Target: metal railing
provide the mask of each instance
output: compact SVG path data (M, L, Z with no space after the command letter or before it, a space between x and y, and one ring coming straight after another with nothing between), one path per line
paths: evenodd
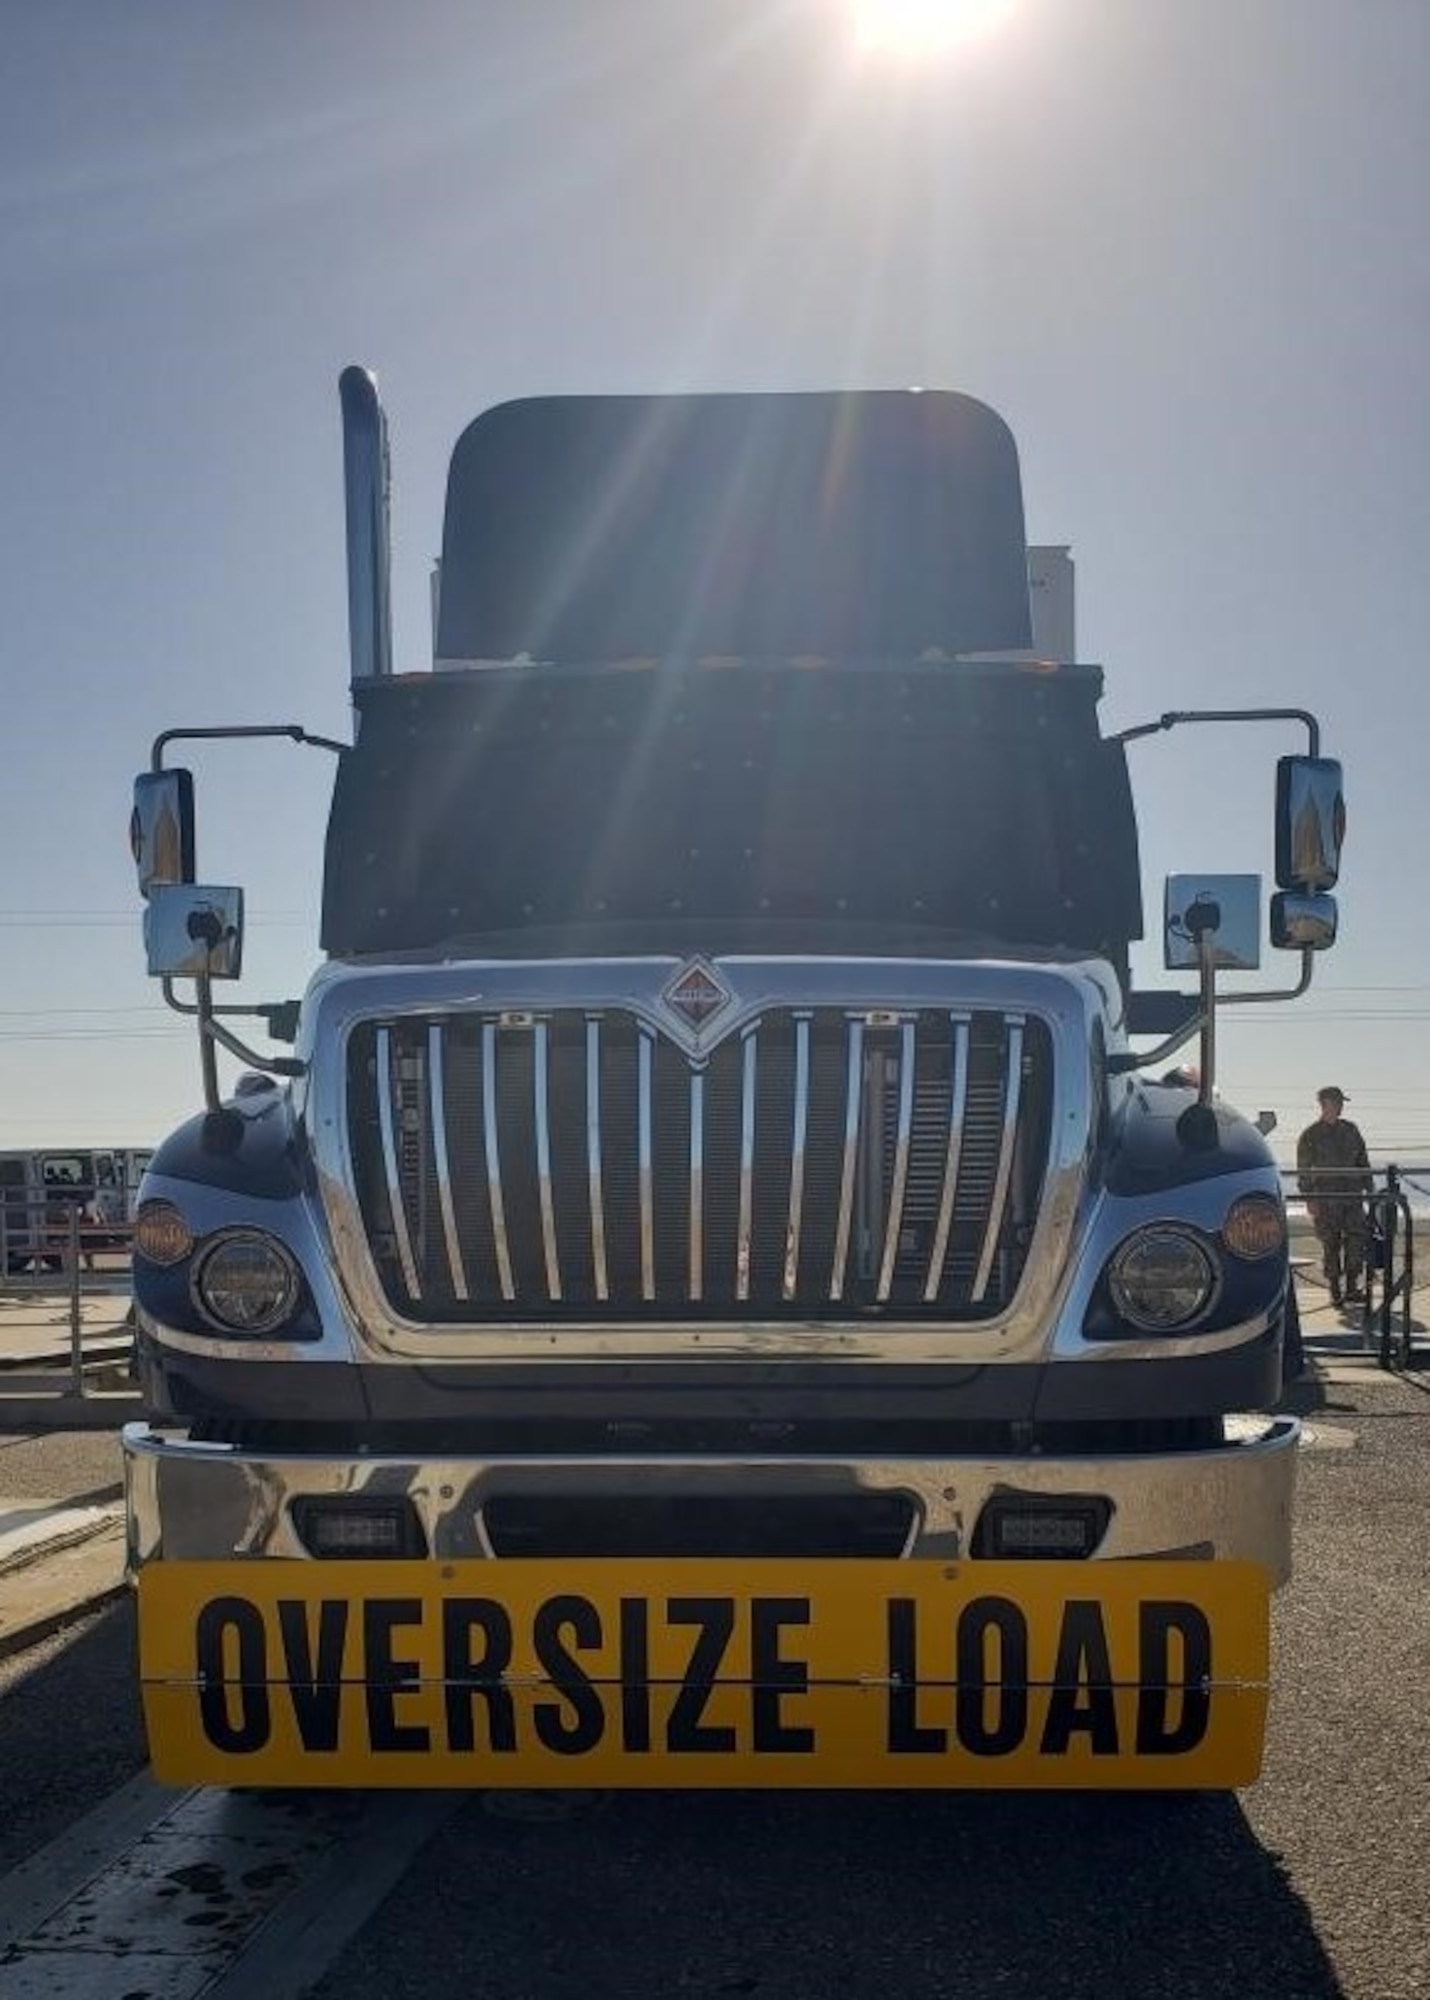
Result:
M1426 1331L1412 1313L1414 1291L1427 1283L1427 1276L1417 1277L1415 1255L1417 1218L1411 1194L1423 1197L1430 1208L1430 1168L1392 1163L1369 1169L1373 1185L1368 1195L1348 1197L1363 1200L1368 1230L1360 1327L1366 1348L1385 1371L1416 1367L1415 1338ZM1282 1173L1289 1198L1314 1199L1314 1190L1304 1190L1294 1169ZM1327 1178L1347 1179L1347 1170L1328 1169Z
M96 1330L85 1322L85 1303L99 1297L114 1297L121 1309L111 1336L121 1334L131 1315L128 1280L133 1230L129 1223L93 1215L85 1188L70 1187L42 1196L9 1189L0 1205L0 1295L11 1301L31 1297L65 1301L66 1340L54 1345L67 1347L67 1375L61 1389L44 1365L51 1357L27 1352L8 1356L0 1340L0 1373L9 1388L44 1376L56 1392L82 1398L86 1392L86 1367L115 1364L119 1356L85 1354L85 1338Z
M1393 1164L1385 1169L1386 1185L1370 1198L1371 1254L1367 1260L1367 1295L1362 1322L1368 1337L1374 1338L1380 1368L1410 1369L1414 1364L1414 1331L1411 1303L1415 1282L1415 1219L1399 1168Z

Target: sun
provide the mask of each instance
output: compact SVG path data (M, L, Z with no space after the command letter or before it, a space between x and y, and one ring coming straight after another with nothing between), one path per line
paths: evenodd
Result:
M845 0L856 41L865 50L916 60L937 55L974 41L994 31L1011 11L1015 0Z

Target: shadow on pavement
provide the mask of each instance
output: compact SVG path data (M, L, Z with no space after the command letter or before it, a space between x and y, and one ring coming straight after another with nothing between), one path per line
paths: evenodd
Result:
M58 1633L0 1667L0 1800L0 1873L7 1870L59 1834L147 1763L138 1693L133 1605L127 1598Z
M1175 1995L1178 2000L1340 2000L1343 1991L1278 1857L1259 1844L1235 1795L648 1794L569 1796L523 1814L518 1798L477 1795L443 1830L315 1991L317 1997L495 1992L551 2000L657 2000L739 1995L765 2000L1065 2000ZM134 1674L132 1605L111 1608L6 1675L0 1709L0 1871L25 1858L142 1768L144 1749Z
M1277 1414L1305 1417L1324 1410L1328 1406L1327 1383L1320 1374L1309 1370L1286 1385L1276 1406Z
M1235 1795L787 1795L652 1793L549 1800L557 1812L490 1811L497 1798L478 1795L443 1830L315 1992L318 1997L493 1992L552 2000L656 2000L741 1995L763 2000L1065 2000L1077 1997L1176 1995L1178 2000L1339 2000L1343 1990L1277 1857L1259 1845ZM0 1871L16 1864L127 1780L145 1761L133 1665L133 1607L123 1603L54 1643L25 1672L6 1675L0 1709Z
M397 1995L480 1990L562 2000L747 1995L772 2000L1071 2000L1071 1996L1177 1996L1179 2000L1253 2000L1259 1995L1334 2000L1343 1990L1278 1859L1259 1845L1235 1796L880 1795L610 1795L592 1813L522 1826L474 1801L423 1855L373 1926L314 1989L314 2000L371 1991ZM440 1936L445 1987L421 1940Z

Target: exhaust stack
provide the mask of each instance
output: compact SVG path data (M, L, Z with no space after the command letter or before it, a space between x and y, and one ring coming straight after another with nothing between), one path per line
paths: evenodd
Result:
M344 370L339 381L343 426L351 671L353 682L392 674L389 529L389 464L386 422L374 376L364 368L352 365Z

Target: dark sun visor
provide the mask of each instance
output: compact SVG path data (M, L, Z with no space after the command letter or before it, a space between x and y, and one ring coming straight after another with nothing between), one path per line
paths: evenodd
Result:
M443 665L508 660L591 662L675 656L903 658L1016 650L1030 645L1025 536L1016 443L1001 417L973 398L949 392L887 392L535 398L495 406L466 428L452 453L444 528L436 653Z

